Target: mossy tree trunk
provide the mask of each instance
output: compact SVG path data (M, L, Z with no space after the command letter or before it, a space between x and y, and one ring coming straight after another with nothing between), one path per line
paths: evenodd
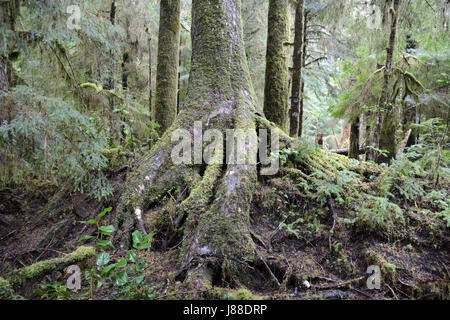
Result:
M296 8L295 25L295 36L294 43L293 64L292 87L291 97L290 118L290 130L289 132L292 137L296 137L299 135L300 119L300 96L302 85L302 70L303 64L304 36L304 0L299 0Z
M149 30L148 46L149 50L148 54L149 56L149 79L148 83L149 95L149 112L152 118L152 109L153 111L152 102L152 98L153 94L152 89L152 55L151 42L152 40L151 35ZM151 120L153 121L153 117Z
M154 115L154 119L160 126L160 130L163 134L172 124L177 116L178 76L179 54L180 30L180 0L161 0L160 7L160 14L157 67L156 92L156 97Z
M168 193L182 196L175 209L169 203L158 210L150 231L160 231L165 220L173 232L182 230L180 265L188 270L186 280L197 288L211 280L212 268L226 262L218 257L228 256L243 262L254 260L254 244L250 235L250 207L257 182L257 166L248 161L256 152L257 146L250 142L240 151L247 161L242 164L226 164L224 151L217 151L211 156L217 160L216 164L176 165L171 160L171 150L180 143L171 139L172 133L181 128L186 129L193 139L196 133L194 121L202 121L203 130L212 129L220 131L225 138L227 129L235 129L234 139L242 139L243 132L257 140L257 123L268 121L261 117L262 111L256 104L257 99L251 82L244 49L241 15L241 0L192 0L192 66L189 79L187 96L180 108L180 112L175 121L143 160L138 168L130 178L116 210L116 226L118 231L113 240L125 249L130 243L130 232L142 223L143 216L156 205L159 198ZM231 263L232 272L242 281L241 275L249 274L245 263ZM274 126L271 130L281 131Z
M113 90L114 92L115 88L115 71L116 67L115 58L115 54L114 50L110 50L111 60L111 73L109 77L107 85L107 89ZM109 122L110 128L114 128L114 114L113 112L115 104L114 96L112 94L109 98L110 116ZM115 0L113 0L112 2L111 0L110 15L110 21L111 25L115 25L116 17L116 9L117 9ZM110 140L110 144L113 144L113 135L111 135Z
M6 91L7 87L6 68L6 66L3 58L1 56L0 58L0 94Z
M289 94L288 57L286 44L289 42L289 0L270 0L268 14L268 30L266 60L264 100L264 112L267 119L275 123L283 130L287 131L289 125L288 120L288 100Z
M298 136L301 137L303 132L304 105L305 100L304 98L305 86L305 82L301 80L300 99L300 104L299 121ZM308 43L307 40L308 15L308 11L304 10L304 19L303 24L304 22L303 43L302 65L302 69L304 69L306 64L307 48Z
M400 4L400 0L394 0L393 7L390 9L392 18L390 32L389 42L385 52L387 52L382 91L379 101L373 137L373 147L379 149L386 149L389 153L387 157L380 157L373 149L369 154L369 159L379 162L388 160L394 156L395 156L395 144L393 140L396 134L392 135L392 131L387 132L386 130L392 130L393 126L387 123L383 123L386 121L391 121L387 115L391 113L392 109L389 105L389 85L392 74L392 65L396 39L399 6Z

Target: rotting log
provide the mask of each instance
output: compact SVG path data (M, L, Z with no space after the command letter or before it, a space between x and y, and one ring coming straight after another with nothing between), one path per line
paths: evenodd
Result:
M56 271L60 271L69 266L86 260L94 256L95 252L95 248L93 247L81 246L75 251L62 257L55 258L38 262L29 266L11 271L4 276L10 284L11 288L16 289L21 287L28 281L40 276Z

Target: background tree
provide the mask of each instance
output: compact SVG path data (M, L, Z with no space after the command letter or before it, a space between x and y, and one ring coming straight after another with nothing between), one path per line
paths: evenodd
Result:
M180 32L180 0L162 0L160 7L160 22L158 42L158 64L156 86L156 98L154 114L154 119L160 126L160 131L163 132L167 130L173 122L177 114L178 80L179 54Z
M290 135L294 137L301 136L301 124L303 120L300 116L304 117L300 110L300 97L302 85L302 68L304 64L304 24L305 17L304 8L304 0L299 0L296 6L295 23L295 34L294 45L293 62L292 85L291 97L290 114Z
M275 123L282 129L287 131L288 127L288 99L289 95L288 70L288 63L287 44L289 41L289 13L290 5L288 0L270 0L268 11L268 28L265 77L264 102L264 112L267 118Z
M391 25L389 43L386 52L386 63L384 69L384 78L382 90L378 107L375 127L373 137L373 148L377 149L385 147L389 154L387 158L392 158L395 154L395 141L393 144L392 133L392 123L387 123L391 121L384 121L393 109L388 106L388 88L391 77L393 58L396 39L400 0L393 0L393 6L390 10L391 16ZM372 160L379 159L376 157L373 149L369 154L369 158ZM384 124L386 131L384 137L380 140L381 131Z

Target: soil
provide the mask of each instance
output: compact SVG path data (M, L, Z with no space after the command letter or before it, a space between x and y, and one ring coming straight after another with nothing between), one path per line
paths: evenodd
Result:
M389 239L370 233L359 232L342 221L350 214L336 205L332 213L328 206L315 207L294 193L289 195L293 185L283 184L280 179L261 180L252 204L252 236L263 261L256 265L249 265L253 279L244 298L297 299L448 299L450 286L448 229L436 239L430 236L430 231L424 223L420 222L413 208L405 209L410 223L404 237ZM117 196L108 202L99 202L82 195L66 193L50 185L36 186L32 192L21 189L5 189L0 191L0 276L9 271L72 252L81 244L77 241L81 236L94 234L95 228L78 222L93 217L119 198L126 173L122 172L113 179ZM213 284L216 288L206 288L204 292L194 293L180 280L179 249L179 237L170 236L171 241L162 246L157 243L170 235L157 233L154 248L137 253L146 261L145 280L155 293L152 299L182 299L199 298L216 299L223 298L223 292L234 292L240 287L220 271L215 274ZM57 271L30 282L16 292L28 299L40 299L34 292L39 283L65 282L68 276ZM88 293L88 286L84 280L81 299L117 299L112 284L107 283L99 289L94 289L92 298ZM369 290L367 286L367 266L378 263L382 273L381 288ZM292 232L286 227L280 227L281 222L288 224L293 222L288 213L294 201L304 220L294 225L296 231ZM126 252L110 250L113 261L126 256ZM113 212L109 217L112 224ZM330 236L333 223L335 227Z

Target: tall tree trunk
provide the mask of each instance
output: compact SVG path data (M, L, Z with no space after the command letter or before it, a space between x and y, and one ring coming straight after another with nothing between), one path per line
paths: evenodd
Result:
M359 152L360 128L360 119L358 116L351 124L350 134L349 153L349 158L358 159L359 159Z
M149 90L149 111L151 119L151 121L154 121L153 117L152 102L152 98L153 94L152 89L152 58L151 43L152 39L149 31L148 45L149 49L149 74L148 88Z
M6 69L6 65L3 58L0 55L0 94L4 93L6 91L7 87L7 80Z
M299 123L298 136L301 137L303 132L304 109L304 100L305 82L301 80L300 98L300 102ZM308 11L304 10L304 23L303 42L302 63L302 71L304 68L306 63L307 47L307 37L308 15Z
M286 45L289 40L289 0L269 0L268 21L268 32L266 58L265 83L264 96L264 112L267 119L275 123L282 129L287 131L288 127L288 99L289 95L288 76L288 58Z
M178 81L177 92L177 114L179 113L180 105L180 95L181 85L180 80L181 76L181 72L180 72L182 64L181 57L182 38L180 34L179 56L178 54L179 59L178 70L178 76L177 83Z
M155 111L155 120L160 126L161 132L164 132L170 127L177 115L178 74L179 54L180 28L180 0L161 0L160 9L159 37L157 71Z
M403 107L403 120L402 118L403 131L406 133L409 129L410 124L415 124L416 120L417 108L415 105L410 105L404 102ZM406 148L416 144L416 136L417 134L415 129L412 129L405 146Z
M388 105L389 91L388 93L389 82L391 77L393 56L395 47L398 17L398 12L400 0L394 0L394 6L390 9L392 18L391 24L391 28L388 46L386 50L387 52L383 84L376 117L376 124L374 130L372 146L377 149L380 149L384 145L393 145L387 141L380 141L382 127L387 115L391 109ZM377 152L372 149L369 153L369 159L375 161L385 160L384 157L379 157ZM393 136L384 136L383 139L393 139ZM393 157L396 153L389 150L391 153L388 157Z
M131 175L117 207L115 224L118 231L113 240L125 249L130 243L130 232L139 225L148 209L166 192L186 194L184 200L172 211L165 207L157 211L159 218L150 226L151 230L171 230L176 234L173 228L183 231L180 258L181 269L187 270L185 280L199 288L207 282L212 283L212 274L223 266L224 256L246 262L255 260L254 244L250 235L250 208L257 181L257 164L245 161L241 164L231 163L223 164L226 157L222 148L218 148L213 155L215 163L206 164L201 158L199 164L175 165L172 160L171 151L180 141L172 141L172 136L179 129L185 129L192 139L202 133L195 121L201 122L204 129L215 129L225 136L228 129L235 129L235 138L241 137L243 129L252 141L257 141L256 125L262 111L258 106L255 92L252 86L244 49L240 5L240 0L192 0L192 64L186 98L180 108L180 112L175 121L143 160L135 175ZM236 263L232 260L230 270L245 285L245 277L240 277L248 271L246 263ZM248 143L240 150L246 161L257 153L256 143ZM159 232L156 237L164 237L165 232ZM278 128L270 128L278 132Z
M296 8L295 25L295 36L294 43L293 64L292 88L291 97L290 120L290 128L289 132L292 137L297 137L299 134L300 100L300 94L302 83L303 52L304 24L304 0L299 0Z
M115 89L115 53L112 49L110 53L111 55L111 73L110 78L108 82L108 89L112 90L113 92ZM109 123L111 131L112 133L112 128L114 128L114 113L112 112L114 109L115 103L114 96L110 94L109 99L109 105L110 109L109 116ZM117 9L116 5L115 0L111 1L110 16L110 21L111 25L115 25L116 13L116 9ZM110 139L110 144L113 144L114 140L113 138L114 136L115 135L111 134Z

